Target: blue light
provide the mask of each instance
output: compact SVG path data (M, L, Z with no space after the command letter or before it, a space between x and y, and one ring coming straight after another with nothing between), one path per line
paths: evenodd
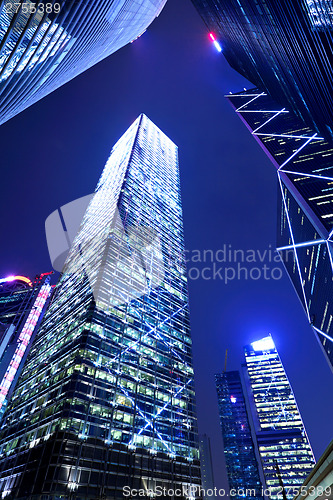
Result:
M213 43L218 52L222 52L222 48L218 41L216 40L215 39Z

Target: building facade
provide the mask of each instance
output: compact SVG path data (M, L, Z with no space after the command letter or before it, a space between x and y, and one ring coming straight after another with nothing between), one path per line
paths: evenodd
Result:
M278 2L273 0L192 0L207 26L218 40L229 64L255 86L266 92L281 106L290 110L306 124L326 137L333 138L333 25L332 2L324 0L282 0Z
M0 434L1 466L0 486L3 497L37 499L123 499L132 487L150 495L158 488L178 488L182 493L181 498L192 498L190 485L200 485L200 469L194 391L181 203L180 196L177 147L145 116L141 115L114 146L69 253L51 304L36 337L34 345L20 378Z
M275 499L283 497L290 499L295 495L295 491L300 487L315 465L315 460L292 389L271 336L267 336L245 347L245 372L251 410L266 486L270 492L270 498Z
M233 490L233 499L242 500L246 495L245 490L252 490L251 497L259 500L263 499L263 490L256 453L256 445L253 441L250 422L240 375L239 371L229 371L216 375L215 378L218 400L219 413L224 445L224 452L230 492Z
M20 2L7 0L0 5L0 124L8 120L34 103L142 34L162 9L167 0L116 0L112 2L104 0L97 0L93 2L86 0L67 0L53 1L42 0L37 3L27 0Z
M319 459L315 467L304 482L300 490L295 495L294 500L302 500L300 499L309 500L318 500L324 497L326 500L332 500L333 496L333 441L331 441L329 445Z
M333 368L333 336L332 332L333 310L332 296L333 290L333 262L332 258L333 216L332 204L333 196L333 169L332 165L333 145L306 126L296 117L284 108L279 109L274 101L266 94L255 89L229 95L227 99L270 159L277 171L279 199L277 233L277 245L280 256L303 306L309 322L322 347L328 361Z
M32 344L34 337L48 305L51 297L52 287L50 283L50 275L53 273L45 273L37 276L33 282L28 277L22 276L10 276L6 278L0 279L0 384L0 415L3 415L9 399L15 387L16 383Z

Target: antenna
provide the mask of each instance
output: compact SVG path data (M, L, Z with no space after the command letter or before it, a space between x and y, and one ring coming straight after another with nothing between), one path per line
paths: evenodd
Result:
M226 371L227 361L227 357L228 351L226 348L225 356L224 371L225 373Z

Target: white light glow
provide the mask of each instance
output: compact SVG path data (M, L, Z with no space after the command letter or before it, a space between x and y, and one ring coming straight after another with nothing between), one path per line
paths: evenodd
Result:
M252 343L251 344L251 345L255 351L266 351L271 349L275 349L275 345L271 336L268 336Z
M222 52L222 48L218 41L215 40L213 43L218 52Z

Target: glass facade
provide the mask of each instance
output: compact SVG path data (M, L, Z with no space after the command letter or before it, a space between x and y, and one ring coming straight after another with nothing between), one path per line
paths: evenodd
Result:
M0 324L1 328L0 345L0 416L4 413L8 401L15 387L16 382L21 371L33 341L37 328L41 321L51 297L52 287L50 284L50 273L46 273L37 276L33 282L28 278L24 276L10 276L6 278L0 279Z
M321 0L282 0L278 2L270 0L192 0L208 28L218 39L228 63L255 86L266 92L277 102L291 111L309 126L328 138L333 139L332 123L333 119L333 55L332 2Z
M0 486L3 497L41 499L72 498L81 499L124 498L123 487L143 489L148 493L157 486L186 490L190 484L201 484L194 393L187 287L179 180L177 147L145 116L141 115L114 146L84 217L65 264L63 273L12 398L0 436L1 466Z
M332 0L306 0L306 4L308 9L309 16L312 24L314 28L320 29L333 28L333 4Z
M315 460L295 399L292 389L273 341L270 335L245 347L245 365L251 404L259 451L266 483L266 487L270 489L272 499L282 498L284 493L289 500L293 498L315 465Z
M218 400L219 413L224 445L224 450L229 486L230 490L234 490L237 494L232 497L238 500L240 500L247 496L241 491L252 490L255 494L251 493L251 498L262 500L262 484L260 478L254 443L251 434L251 429L240 374L238 371L230 371L215 375L215 377Z
M0 123L4 122L23 110L142 34L147 27L160 12L167 0L115 0L111 2L104 0L41 0L36 3L29 0L18 2L14 0L4 0L0 4Z
M271 160L277 171L279 189L278 230L277 242L279 253L304 308L310 323L329 361L333 367L333 338L332 331L333 309L332 297L333 291L333 262L332 257L333 215L332 205L333 197L333 168L332 164L333 150L332 144L307 127L297 118L284 108L280 108L264 93L253 89L239 94L230 94L228 98L233 107Z

